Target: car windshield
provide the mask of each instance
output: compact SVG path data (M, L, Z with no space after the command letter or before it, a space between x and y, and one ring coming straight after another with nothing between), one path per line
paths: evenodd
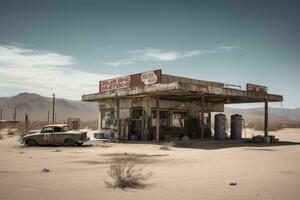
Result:
M63 132L66 132L70 130L68 126L65 126L62 128Z

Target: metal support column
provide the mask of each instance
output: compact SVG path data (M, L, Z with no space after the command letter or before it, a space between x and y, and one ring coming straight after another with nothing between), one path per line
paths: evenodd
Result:
M204 137L204 95L202 95L202 99L201 114L201 141L203 141Z
M211 112L208 112L207 122L207 126L209 130L207 131L209 131L208 136L211 137Z
M117 116L118 130L118 137L120 141L120 136L121 132L120 127L120 99L118 99L120 98L116 99L117 109Z
M156 96L156 109L157 107L156 112L156 142L158 145L160 133L160 119L159 104L159 96Z
M264 108L265 112L264 110L265 115L264 124L264 136L267 137L268 135L268 99L269 98L265 97L264 105L265 103Z

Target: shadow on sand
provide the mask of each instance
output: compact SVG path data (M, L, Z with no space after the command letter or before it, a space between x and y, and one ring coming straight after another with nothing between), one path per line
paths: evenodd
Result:
M210 150L214 150L230 148L245 147L250 147L246 150L276 151L276 149L270 148L272 149L267 149L264 147L288 146L289 145L300 145L300 143L298 142L284 141L277 141L273 143L269 144L263 143L254 143L249 140L250 139L236 140L225 140L220 141L212 139L207 139L203 141L196 139L190 139L192 140L180 141L175 141L163 143L160 143L159 147L160 146L165 145L174 148L188 148L197 149ZM133 141L129 141L131 142L122 143L125 144L145 145L149 144L153 145L154 143L149 142ZM260 149L258 148L263 147Z
M242 140L227 140L223 141L209 140L201 141L197 140L183 141L175 142L171 144L173 147L186 148L200 149L209 150L214 150L230 148L243 147L253 147L246 150L252 150L271 151L275 151L277 150L272 148L270 149L265 149L265 147L266 147L287 146L288 145L300 145L300 143L296 142L284 141L277 141L273 143L269 144L263 143L254 143L249 140L246 139ZM264 147L264 148L260 149L258 148L260 147Z

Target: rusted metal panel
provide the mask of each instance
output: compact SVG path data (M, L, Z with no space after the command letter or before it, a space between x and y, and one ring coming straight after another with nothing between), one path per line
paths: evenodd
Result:
M255 92L264 93L266 94L267 92L267 88L268 87L259 85L248 83L246 85L246 91L249 92Z
M166 84L168 84L174 82L179 82L188 84L192 84L200 86L209 86L220 87L224 87L224 83L208 81L199 80L188 78L175 76L166 74L162 74L162 76L161 83Z
M101 81L100 80L99 87L100 92L113 91L115 90L129 88L131 83L131 76L124 76L120 77Z
M155 84L157 83L161 83L161 70L153 70L155 71L151 71L125 76L120 77L106 80L103 80L99 82L99 92L102 93L109 91L114 91L128 88L137 87L141 87L147 85Z
M120 82L122 83L130 80L130 84L126 86L128 88L117 89L117 86L112 86L111 90L103 89L103 92L81 96L83 101L99 101L107 99L120 98L154 96L158 95L165 99L186 101L195 100L199 100L203 94L207 100L207 101L215 103L242 103L263 102L266 97L271 102L279 102L283 101L283 97L279 95L268 94L266 93L267 87L251 84L247 84L247 90L243 90L224 87L223 83L203 81L192 79L161 74L161 70L154 70L156 71L136 74L115 79L116 81L106 80L105 84L110 81L114 84Z

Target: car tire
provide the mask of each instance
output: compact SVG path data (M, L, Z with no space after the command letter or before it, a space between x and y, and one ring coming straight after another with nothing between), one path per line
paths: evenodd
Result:
M75 146L76 144L76 143L73 139L69 138L70 139L66 139L64 143L65 146Z
M28 146L36 146L39 144L35 141L37 140L31 139L27 139L29 140L26 140L25 144Z

